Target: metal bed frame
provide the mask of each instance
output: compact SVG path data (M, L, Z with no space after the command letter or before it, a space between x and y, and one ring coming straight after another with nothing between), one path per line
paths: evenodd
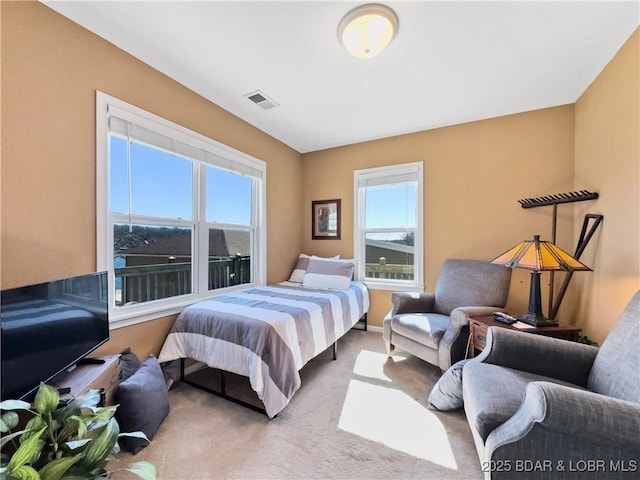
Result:
M213 370L218 370L220 373L220 389L216 390L208 386L187 378L185 374L185 360L183 357L180 361L180 381L184 383L244 407L262 414L267 415L266 410L262 407L246 402L245 401L230 395L226 391L226 385L225 370L210 368ZM365 313L361 319L351 328L357 330L367 331L367 313ZM337 340L331 345L333 360L337 360ZM360 326L356 328L359 324Z

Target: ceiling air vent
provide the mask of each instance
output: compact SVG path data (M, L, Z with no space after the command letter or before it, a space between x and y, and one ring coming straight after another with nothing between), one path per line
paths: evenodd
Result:
M242 96L247 98L254 103L262 108L266 110L279 106L279 104L270 98L262 92L258 90L255 91Z

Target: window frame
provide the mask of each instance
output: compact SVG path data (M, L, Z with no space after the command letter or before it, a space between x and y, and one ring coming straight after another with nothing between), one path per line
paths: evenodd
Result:
M424 291L424 260L423 252L424 248L423 183L423 162L415 162L364 169L354 170L354 255L356 266L354 274L356 279L366 284L368 288L386 290ZM397 227L366 229L366 201L365 196L366 186L361 183L373 183L377 186L390 185L408 182L409 181L416 181L416 211L415 228L408 231L414 231L414 280L380 279L366 278L366 254L365 235L370 232L399 231Z
M178 313L185 307L200 300L232 291L245 289L266 283L266 166L265 162L149 112L99 91L96 91L96 262L98 271L107 270L109 281L109 315L111 328L118 328ZM110 209L109 115L113 115L206 153L206 159L195 159L186 155L179 155L192 161L192 219L172 219L130 214L111 214ZM186 227L192 228L192 277L193 293L119 307L115 307L113 244L114 239L113 224L131 222L135 224ZM211 228L244 230L252 232L251 255L252 282L231 287L208 290L208 276L206 266L201 259L208 258L208 235ZM252 199L251 225L210 222L206 222L206 168L209 166L240 174L250 172Z

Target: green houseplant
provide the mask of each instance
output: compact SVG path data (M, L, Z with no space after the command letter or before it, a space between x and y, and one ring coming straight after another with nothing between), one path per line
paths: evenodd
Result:
M121 433L114 415L118 406L98 407L100 396L98 390L92 390L81 396L76 397L66 404L62 404L57 390L42 383L32 404L18 400L8 400L0 402L0 429L2 436L0 447L2 451L0 469L0 478L23 480L72 480L108 478L111 472L106 471L107 462L119 451L118 436L131 436L147 438L142 432ZM125 469L145 480L154 480L156 475L154 466L147 462L134 462ZM19 410L27 411L30 418L23 429L12 432L20 423Z

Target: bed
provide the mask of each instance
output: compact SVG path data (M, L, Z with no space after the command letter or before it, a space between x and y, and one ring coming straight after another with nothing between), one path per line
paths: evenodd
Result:
M301 384L299 371L307 362L333 345L335 359L335 342L359 322L363 322L366 330L366 316L370 303L366 286L362 282L350 281L346 289L311 288L303 284L287 282L221 295L189 306L178 316L163 346L158 359L162 363L191 358L214 368L248 377L251 386L264 406L264 412L270 417L277 415L290 401ZM184 381L184 362L182 362L182 378ZM177 380L176 372L171 375Z

